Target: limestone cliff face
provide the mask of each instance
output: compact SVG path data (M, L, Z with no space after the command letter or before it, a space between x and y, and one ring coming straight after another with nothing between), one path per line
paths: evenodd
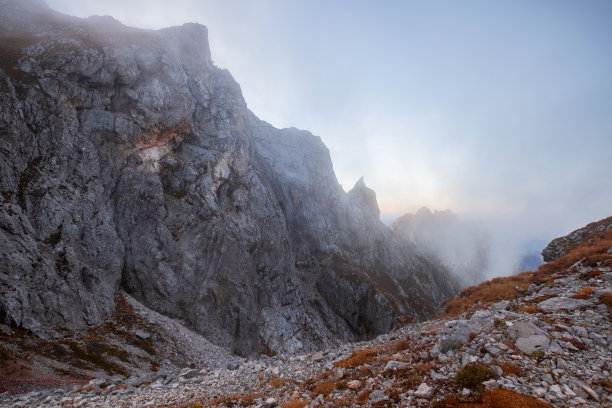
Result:
M361 180L347 195L336 181L328 151L319 138L297 129L276 129L255 117L247 108L239 87L228 72L212 65L205 27L195 24L155 31L128 28L109 17L73 18L57 14L38 1L0 0L0 12L0 258L0 321L25 328L43 337L96 325L114 309L114 294L121 287L153 310L181 319L214 342L241 354L306 351L390 330L398 315L408 314L417 319L428 318L453 289L441 270L418 252L412 244L396 236L380 222L374 193Z

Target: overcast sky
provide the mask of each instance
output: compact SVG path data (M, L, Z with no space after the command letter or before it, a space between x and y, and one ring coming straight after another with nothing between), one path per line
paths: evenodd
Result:
M172 0L46 0L53 9L82 18L93 14L112 15L123 23L144 28L160 28L194 21L208 26L214 64L229 69L242 88L247 104L256 115L276 126L304 128L320 136L330 149L337 177L347 191L362 176L377 193L384 221L424 206L440 210L448 208L468 218L477 217L493 225L512 243L534 238L547 240L612 214L612 1L515 0L511 1L402 1Z

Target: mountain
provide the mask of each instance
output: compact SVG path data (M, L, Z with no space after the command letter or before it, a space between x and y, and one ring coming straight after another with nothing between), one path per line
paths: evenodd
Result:
M0 0L0 293L0 323L41 339L66 338L100 326L116 313L121 292L147 308L180 322L212 342L242 356L305 352L370 337L393 328L399 315L422 321L436 314L443 300L456 293L443 268L381 223L375 193L361 180L346 194L336 179L328 151L319 137L297 129L276 129L250 112L232 75L212 63L206 27L192 23L156 31L126 27L110 17L73 18L55 12L39 0Z
M447 269L459 287L474 285L485 280L487 269L489 268L490 248L488 242L487 235L475 225L463 220L450 210L432 212L429 208L423 207L414 214L406 214L400 217L392 223L391 229L424 250L431 258L435 259Z
M297 356L285 355L240 361L233 367L203 368L194 366L172 371L161 371L145 378L97 378L63 391L50 390L17 396L0 394L0 406L123 406L232 407L245 406L293 408L312 407L399 407L492 408L609 407L612 402L612 336L610 323L612 307L612 218L586 226L578 235L570 234L573 245L563 254L534 271L488 281L466 289L447 304L446 316L426 322L410 324L366 342L345 344L340 347Z

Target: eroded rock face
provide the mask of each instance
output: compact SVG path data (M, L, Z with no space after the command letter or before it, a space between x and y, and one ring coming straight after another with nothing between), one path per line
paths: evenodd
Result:
M581 244L589 239L589 236L594 233L603 233L611 229L612 229L612 217L609 217L590 224L582 228L576 230L565 236L557 238L550 242L543 251L542 255L545 262L550 262L568 253Z
M23 327L40 335L53 335L97 324L114 309L113 296L120 287L152 309L182 320L211 340L240 354L307 351L369 336L391 329L398 315L407 314L418 320L431 317L443 299L455 291L441 269L380 223L375 195L361 180L347 195L335 179L328 151L319 138L299 129L278 130L256 118L247 108L238 85L227 71L212 66L205 27L193 24L157 31L126 28L111 18L75 19L36 6L36 1L0 1L0 43L3 60L0 73L0 304L0 321Z

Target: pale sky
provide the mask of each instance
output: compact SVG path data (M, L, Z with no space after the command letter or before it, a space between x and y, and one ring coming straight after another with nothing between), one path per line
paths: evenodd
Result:
M501 240L515 245L529 239L549 240L612 214L612 1L514 0L485 1L227 0L78 0L46 0L53 9L76 16L112 15L126 25L153 29L195 21L207 26L214 64L228 69L241 86L247 105L258 117L278 127L299 127L320 136L330 150L336 174L346 191L362 176L376 192L384 221L425 206L440 210L448 208L465 217L479 220L493 228Z

